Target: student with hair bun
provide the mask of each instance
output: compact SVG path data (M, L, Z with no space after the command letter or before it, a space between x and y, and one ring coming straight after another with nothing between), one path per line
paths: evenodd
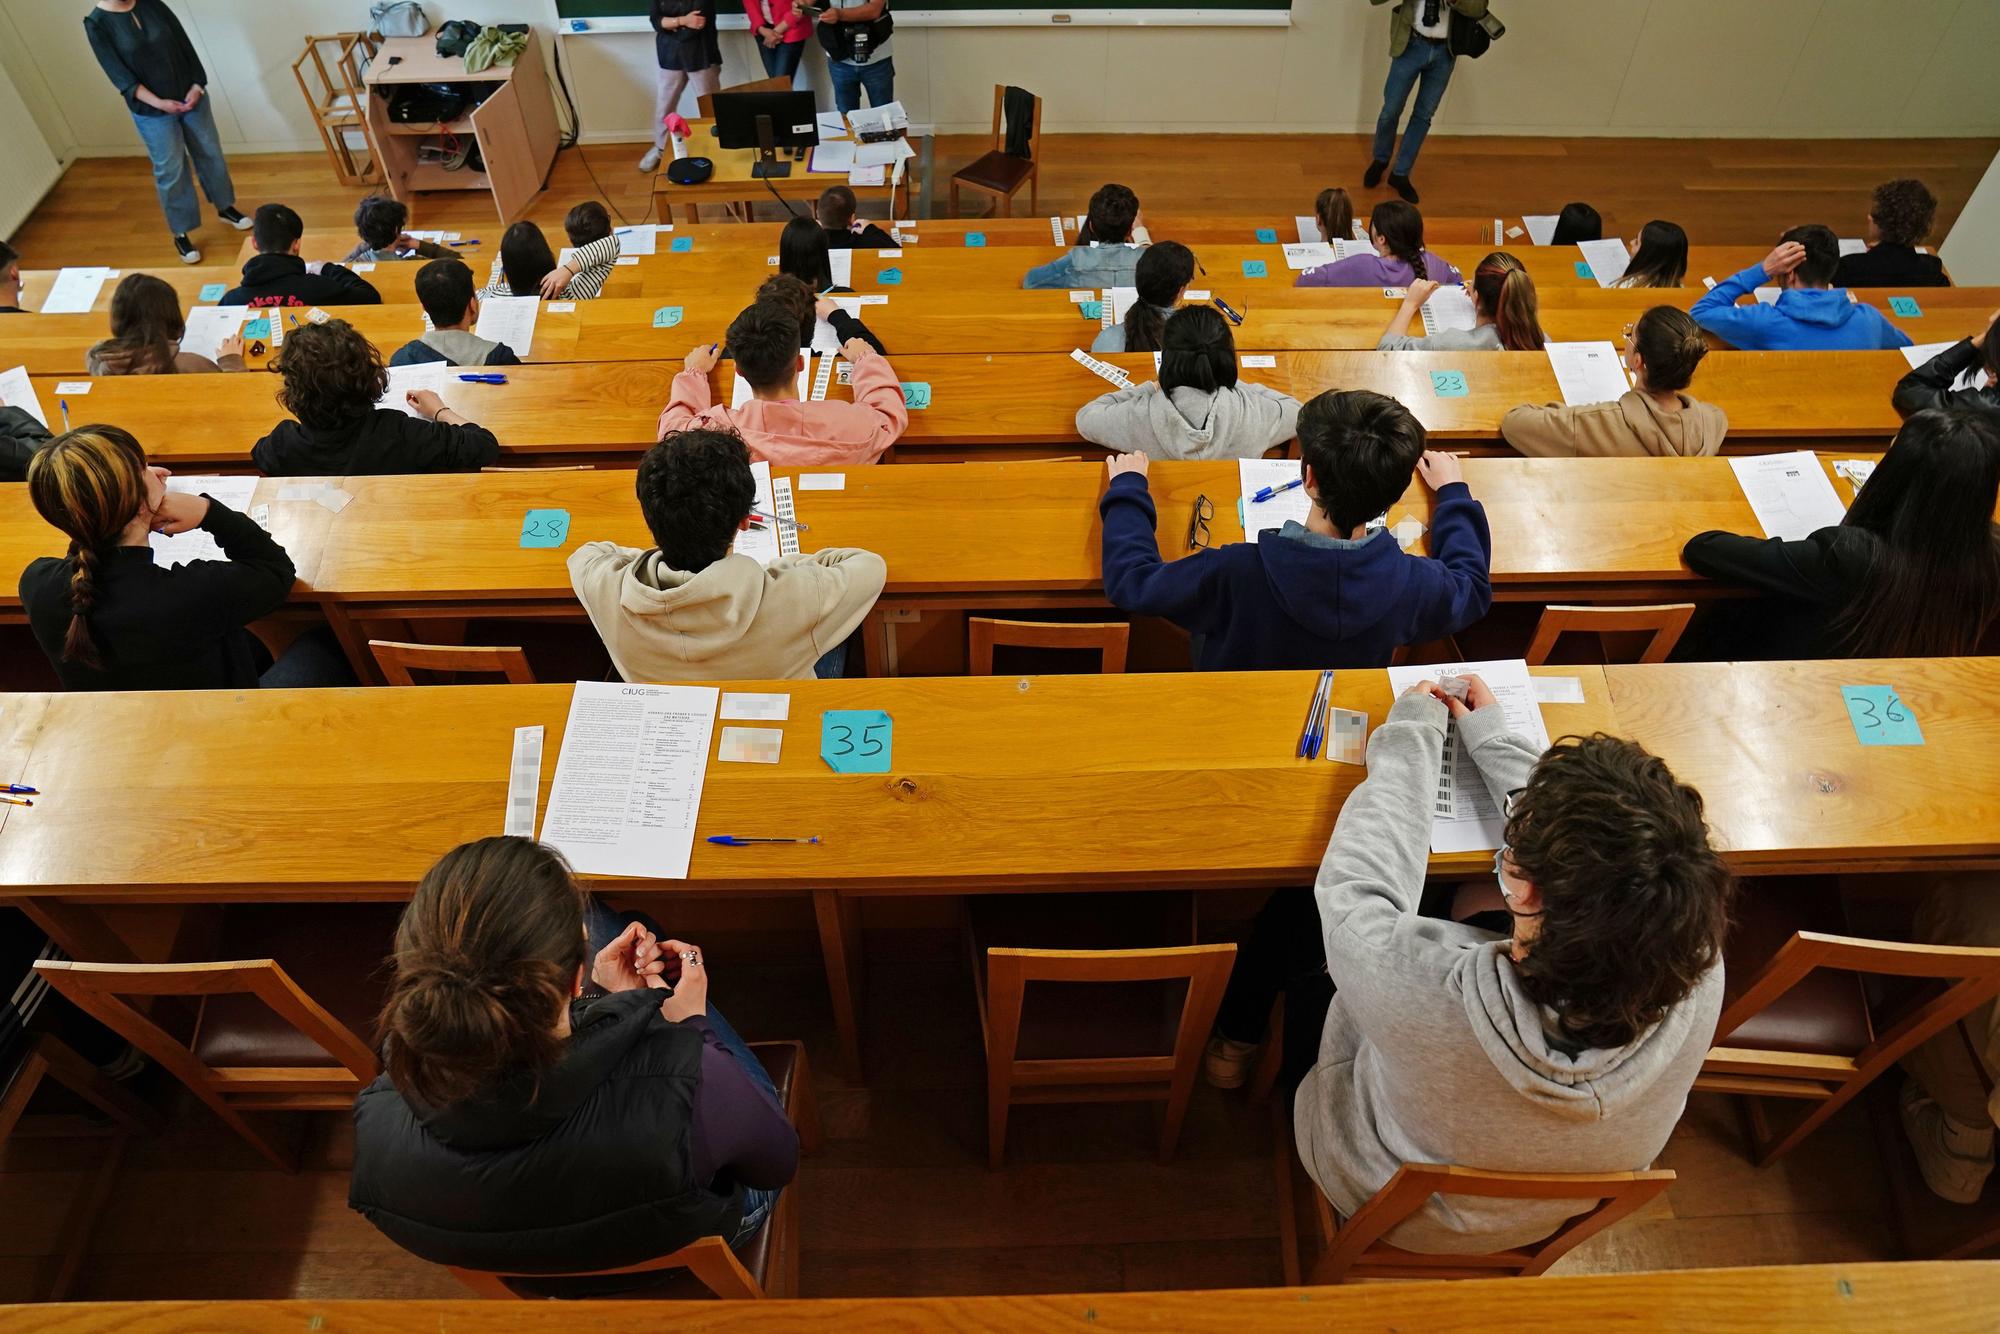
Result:
M1162 241L1151 246L1140 256L1135 277L1137 299L1122 321L1102 328L1091 343L1091 352L1140 352L1161 350L1166 320L1173 314L1196 271L1197 262L1192 250L1177 241Z
M1432 335L1412 336L1406 332L1439 283L1422 277L1410 283L1406 296L1377 345L1378 350L1490 350L1535 351L1543 348L1547 339L1539 324L1537 296L1533 280L1518 259L1505 252L1492 252L1479 263L1469 287L1475 310L1475 326L1472 330L1444 329Z
M1422 214L1413 205L1393 200L1378 204L1371 213L1367 232L1377 254L1349 256L1302 272L1294 285L1301 287L1358 287L1405 286L1414 281L1429 280L1450 286L1462 282L1460 270L1424 245ZM1328 242L1344 238L1328 235Z
M1729 423L1722 409L1685 393L1708 347L1705 337L1686 312L1663 304L1647 310L1626 332L1624 358L1635 379L1635 387L1616 400L1584 405L1524 405L1511 410L1500 423L1503 439L1523 455L1544 457L1711 456L1719 452Z
M1204 305L1179 308L1165 321L1158 380L1105 394L1079 408L1075 423L1082 438L1118 451L1137 451L1161 459L1257 458L1294 437L1300 404L1291 396L1255 383L1239 383L1236 350L1228 324L1218 312Z

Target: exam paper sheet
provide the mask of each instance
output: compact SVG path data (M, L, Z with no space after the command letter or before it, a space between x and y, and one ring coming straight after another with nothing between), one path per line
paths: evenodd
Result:
M70 313L87 314L93 309L102 287L113 271L106 267L65 267L60 269L40 310L44 314Z
M1300 463L1296 460L1255 458L1239 460L1239 476L1243 518L1246 540L1256 542L1261 531L1280 529L1288 519L1305 524L1310 507L1305 488L1298 486L1261 502L1252 503L1251 497L1266 487L1277 487L1300 479Z
M474 330L476 336L502 343L524 361L530 358L540 305L539 297L489 297L480 303L480 314Z
M1768 536L1797 541L1820 529L1840 525L1846 510L1815 455L1808 450L1788 453L1730 457L1729 463L1756 517Z
M1537 246L1546 246L1552 244L1553 236L1560 215L1523 215L1521 219L1529 234L1531 242Z
M1434 291L1421 308L1421 313L1425 334L1430 335L1444 329L1470 331L1476 327L1476 312L1470 295L1464 286L1443 286Z
M45 427L49 427L49 420L38 398L27 369L24 364L0 373L0 404L25 410Z
M413 417L420 416L408 401L408 393L424 390L442 394L446 384L446 375L452 368L441 362L416 365L394 366L388 368L388 388L377 407L393 408Z
M1955 342L1943 341L1905 346L1899 349L1912 369L1920 368L1937 356L1955 346ZM1961 373L1949 387L1955 390L1971 389L1982 386L1987 378L1983 369L1976 365Z
M541 840L562 853L578 874L684 879L688 872L719 693L716 687L649 685L618 682L577 682L564 730Z
M1443 853L1498 849L1503 839L1505 819L1461 741L1456 723L1448 726L1439 785L1433 807L1432 850ZM1443 683L1450 677L1478 675L1492 690L1512 732L1526 738L1539 752L1550 745L1536 691L1524 660L1491 660L1478 662L1392 667L1387 670L1392 694L1398 697L1408 688L1428 679Z
M197 306L186 311L184 333L180 343L181 350L205 357L212 361L218 359L221 341L239 332L248 315L250 308L242 306Z
M1586 342L1548 342L1545 351L1566 404L1573 406L1618 400L1629 388L1618 347L1609 341Z
M189 475L169 477L166 488L171 492L192 495L204 494L240 513L250 513L258 476L209 476ZM176 535L150 533L149 542L156 564L164 568L170 568L198 560L223 560L227 558L211 534L200 528Z
M1625 273L1631 257L1622 238L1611 237L1592 241L1577 242L1577 248L1590 268L1592 275L1600 288L1608 288Z

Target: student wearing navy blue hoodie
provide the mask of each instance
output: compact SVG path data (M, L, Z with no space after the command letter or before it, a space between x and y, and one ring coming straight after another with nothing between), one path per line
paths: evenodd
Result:
M1831 287L1839 266L1838 240L1830 229L1818 224L1791 228L1763 261L1715 285L1689 310L1699 327L1741 350L1874 350L1907 347L1913 340L1872 305L1851 300L1846 289ZM1777 284L1784 289L1773 304L1736 305L1738 299L1762 285Z
M1325 391L1304 405L1297 418L1303 482L1310 504L1306 524L1291 521L1251 542L1232 544L1163 563L1155 537L1156 510L1147 485L1147 457L1131 453L1109 459L1110 484L1101 502L1103 576L1108 599L1123 612L1162 616L1194 635L1196 666L1204 670L1385 667L1397 647L1453 634L1480 620L1490 607L1490 538L1483 507L1469 494L1455 456L1426 450L1424 428L1400 402L1371 391ZM1402 496L1414 471L1436 492L1427 558L1404 553L1392 532L1366 527Z

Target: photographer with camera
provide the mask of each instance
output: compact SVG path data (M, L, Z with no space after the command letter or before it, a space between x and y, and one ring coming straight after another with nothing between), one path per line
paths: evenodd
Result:
M870 106L879 107L894 99L894 68L891 53L892 20L887 0L822 0L821 4L806 0L793 0L794 13L815 15L821 45L826 52L838 110L844 116L860 108L864 89Z

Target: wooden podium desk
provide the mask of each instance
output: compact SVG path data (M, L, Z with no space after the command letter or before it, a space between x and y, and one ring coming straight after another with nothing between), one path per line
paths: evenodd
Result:
M812 150L794 161L787 150L780 150L779 161L790 163L792 170L788 177L756 178L750 173L759 155L756 149L724 149L715 140L713 120L690 120L689 157L707 157L715 166L709 180L685 186L668 181L664 161L653 185L661 223L697 222L699 203L737 204L777 198L793 205L814 203L827 186L847 183L846 173L809 171ZM889 171L882 186L854 187L857 198L864 204L886 204L889 215L895 216L899 192L906 207L912 207L922 153L922 139L913 136L909 142L919 156L906 160L900 181ZM773 229L770 244L775 250L776 234ZM676 205L684 206L685 212L677 215Z

